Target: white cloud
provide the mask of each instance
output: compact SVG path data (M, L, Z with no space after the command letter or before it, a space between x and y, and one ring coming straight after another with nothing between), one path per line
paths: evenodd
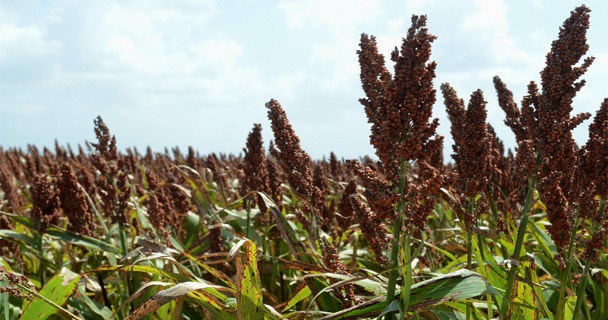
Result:
M416 12L429 7L432 5L436 4L437 0L410 0L406 2L406 7L408 11Z
M338 0L334 1L314 0L306 0L304 1L281 1L278 6L285 16L287 28L295 32L294 36L299 36L308 41L312 41L309 58L310 67L317 70L314 80L318 83L320 89L331 92L342 91L352 91L352 84L358 80L358 65L356 52L360 34L362 30L362 26L375 20L381 13L380 1L374 0Z
M198 65L202 65L210 67L215 67L222 69L230 67L234 67L237 62L237 59L243 54L243 49L241 45L235 41L230 39L218 38L220 39L206 39L194 45L190 49L196 54L195 58Z
M369 153L368 137L369 129L363 110L356 100L362 96L356 52L361 32L377 35L380 52L385 55L388 69L392 70L390 53L406 34L412 14L427 14L429 31L439 37L433 44L433 59L438 63L436 84L449 80L465 99L480 86L495 112L497 108L491 77L499 74L520 101L529 80L537 79L546 53L559 25L573 7L561 3L559 10L545 0L535 0L544 5L542 11L531 4L492 0L488 2L457 0L412 0L401 2L386 0L281 0L275 3L240 1L196 1L164 2L156 0L134 0L129 2L95 1L74 7L70 1L48 5L0 1L0 82L6 93L0 96L0 125L4 130L41 131L43 137L62 137L59 126L44 127L41 123L54 121L53 114L70 114L69 122L78 123L84 132L64 132L63 136L79 142L85 137L92 137L91 119L101 113L124 145L152 143L157 149L174 143L199 144L202 153L240 149L252 122L262 122L268 129L263 104L272 97L280 100L312 155L319 156L332 149L351 156ZM585 77L589 82L576 101L583 108L597 109L606 91L602 87L608 69L606 53L594 51L598 59ZM602 8L593 4L591 31L598 30L592 50L602 50ZM434 115L442 118L441 133L450 134L440 92ZM19 135L11 134L7 144L42 141L33 134L18 139ZM35 115L34 120L16 123L18 112ZM155 130L136 130L133 117ZM502 114L500 110L491 114L496 125L502 123Z
M462 25L464 29L479 37L485 42L489 43L492 55L496 63L501 64L509 63L524 64L530 62L530 55L525 51L517 48L514 40L509 34L508 8L502 0L475 0L474 2L478 10L464 20Z
M61 48L60 44L56 41L49 39L45 32L36 26L29 26L21 27L11 24L5 23L0 25L0 63L5 59L9 59L9 57L21 57L25 56L32 57L43 57L49 55L57 54Z
M361 23L372 20L376 17L380 10L380 4L378 0L336 0L332 1L318 0L307 0L303 1L280 1L278 8L284 12L286 19L288 28L299 30L314 28L320 29L326 32L337 34L345 30L353 30Z

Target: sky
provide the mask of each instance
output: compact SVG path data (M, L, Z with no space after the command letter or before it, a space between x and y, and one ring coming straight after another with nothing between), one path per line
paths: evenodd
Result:
M452 141L439 85L449 82L466 102L474 90L481 88L488 103L488 119L508 148L515 147L514 135L503 123L504 114L498 105L491 78L497 74L507 83L519 105L530 80L539 81L546 55L563 22L580 1L521 0L293 0L89 1L20 1L0 0L0 145L4 148L33 145L52 147L56 138L60 144L83 145L85 141L94 141L93 120L99 115L117 138L119 148L136 147L141 151L150 146L154 152L177 146L185 152L190 145L201 154L241 152L254 123L262 123L265 144L273 137L264 104L273 98L281 103L305 150L316 160L333 153L346 159L375 154L369 143L370 127L359 99L363 97L356 54L361 33L376 35L381 53L388 57L395 46L400 46L414 14L427 14L429 32L437 36L431 59L437 62L435 87L438 91L433 115L441 120L438 133L445 136L444 153L449 158ZM585 76L587 84L575 99L574 112L596 112L608 92L606 85L608 77L608 1L592 0L585 3L591 10L591 26L588 32L589 53L597 58ZM588 121L574 132L580 145L587 140Z

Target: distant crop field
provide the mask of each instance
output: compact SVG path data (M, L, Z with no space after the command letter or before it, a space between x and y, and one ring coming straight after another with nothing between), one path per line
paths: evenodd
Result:
M354 319L608 319L608 97L594 114L571 115L573 98L584 86L583 76L594 60L586 56L590 9L582 5L571 12L549 50L539 84L531 82L520 104L499 76L493 78L499 104L517 140L517 149L507 151L487 120L486 97L480 89L472 93L466 103L449 83L434 86L436 62L429 61L434 37L426 27L426 16L414 16L401 45L390 55L390 63L379 53L375 37L363 33L358 54L364 96L360 101L371 127L370 144L376 149L376 158L342 159L333 153L326 159L313 161L303 148L281 104L273 99L266 104L274 138L268 145L262 139L262 126L254 123L241 156L221 154L200 155L194 149L180 150L176 148L160 153L129 148L119 151L120 137L115 137L99 116L92 123L98 141L75 147L56 144L55 148L0 149L0 317L11 319ZM452 159L443 159L443 137L436 133L438 122L432 114L440 93L451 124ZM573 139L572 129L589 119L589 141L579 147Z

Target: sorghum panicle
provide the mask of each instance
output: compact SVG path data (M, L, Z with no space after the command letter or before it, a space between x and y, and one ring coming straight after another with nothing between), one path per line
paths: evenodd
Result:
M348 228L351 224L354 214L353 208L350 201L350 196L356 194L357 190L357 185L355 180L351 179L347 185L342 193L338 209L338 213L339 213L336 217L338 224L343 228L338 228L341 233Z
M383 254L383 251L387 242L387 232L384 224L379 223L380 219L365 203L357 194L352 194L349 198L353 211L359 223L361 231L373 252L378 263L384 265L388 262L386 258Z
M30 187L30 191L32 199L33 208L30 215L37 225L38 231L42 234L52 225L58 225L60 221L60 214L58 210L60 207L60 202L58 192L57 190L53 188L53 183L44 175L38 176Z
M325 265L329 272L340 274L350 275L345 266L340 260L337 250L334 245L330 243L325 239L321 242L322 258ZM354 286L352 283L348 283L341 286L336 287L334 291L338 300L342 301L342 308L348 308L359 302L354 293ZM335 283L339 281L336 279L330 278L330 283Z
M441 88L444 96L447 114L452 124L451 131L454 139L453 154L457 176L455 183L456 191L466 199L465 205L479 194L485 195L488 190L492 176L497 170L494 156L499 152L493 152L493 139L486 122L487 115L486 104L481 90L476 90L471 96L468 106L465 110L463 99L458 98L456 91L448 84L443 84ZM463 216L466 228L471 231L476 221L476 214L467 210L458 209ZM482 196L482 201L477 204L483 206L486 204ZM480 211L480 207L476 212Z
M68 219L68 230L70 230L88 236L92 235L95 230L95 225L89 205L85 195L81 189L72 168L68 163L64 163L61 167L60 172L60 176L57 182L57 187L59 191L59 195L61 202L61 207Z
M17 285L21 285L31 291L36 291L34 286L27 277L22 275L18 275L11 271L7 270L4 266L0 266L0 281L5 281L9 283L5 286L0 287L0 294L5 292L14 297L29 300L33 300L34 298L31 294L27 293L24 289L18 287Z
M576 151L577 147L572 135L572 129L592 115L585 113L571 118L572 102L575 95L585 84L584 80L576 82L586 71L593 61L593 57L585 58L581 66L575 66L586 53L588 48L586 41L586 32L589 26L589 9L583 5L575 9L560 29L559 36L552 44L551 51L547 54L546 66L541 73L542 93L532 101L537 116L536 143L537 152L541 152L542 160L540 171L540 181L538 190L547 208L548 219L551 223L548 230L561 253L565 252L569 242L573 219L574 205L579 199L580 193L575 186L574 171L577 160ZM537 90L531 88L533 92L529 95L537 95Z
M282 174L279 166L276 161L276 159L278 152L274 147L272 140L269 146L269 154L266 160L266 165L268 176L269 195L271 198L277 205L279 209L283 209L282 199L282 195L281 184L283 183Z
M94 122L95 126L94 130L99 143L92 143L98 153L91 154L91 162L100 173L95 182L95 184L98 189L105 215L110 217L112 223L118 223L121 227L127 225L126 209L130 195L130 190L127 183L128 179L128 175L124 168L126 167L123 159L119 157L116 145L116 140L114 136L111 136L108 128L100 117L97 117Z
M429 33L426 27L426 16L413 16L411 25L399 51L395 49L390 58L395 62L393 77L385 66L384 56L378 52L375 37L363 34L360 41L359 62L361 70L360 77L366 97L359 100L365 109L368 120L372 125L370 139L383 166L383 172L393 185L397 185L399 180L400 159L407 161L424 159L424 155L432 153L432 148L440 148L442 143L435 143L443 138L434 134L438 124L438 118L429 123L432 113L432 107L436 100L436 92L431 83L435 76L436 63L427 63L431 54L431 43L437 38Z
M379 223L386 219L391 220L397 216L393 206L398 201L399 195L393 191L394 187L389 184L378 172L371 169L370 167L362 165L358 160L351 160L347 162L348 167L360 178L365 189L364 194L371 208L377 216L378 222Z
M246 146L243 150L245 155L243 160L242 167L244 174L243 182L241 188L242 196L252 191L264 192L268 194L270 190L267 170L266 167L266 160L265 151L263 145L261 129L262 130L261 124L255 124L248 136ZM250 204L253 206L257 205L260 209L261 213L260 217L261 221L264 225L270 222L270 217L267 212L264 202L260 196L256 194L251 199Z
M493 79L494 86L497 92L499 105L506 115L504 122L514 132L517 143L524 140L529 139L527 129L522 120L522 115L513 98L513 94L507 87L500 77L496 76Z
M301 148L299 139L292 128L288 120L285 112L277 100L272 99L266 105L274 136L274 140L279 151L276 156L278 161L287 177L289 184L297 194L310 202L304 203L303 208L304 213L311 215L313 211L317 214L321 213L325 206L325 199L321 191L313 183L313 179L311 169L312 163L308 154Z
M4 197L7 201L8 206L16 213L18 212L20 208L25 204L25 200L18 190L14 184L13 180L13 176L11 173L11 169L3 162L0 166L0 188L4 193Z
M603 101L600 108L597 112L592 123L589 127L589 138L585 146L579 151L580 157L580 162L578 166L578 181L582 184L580 192L586 195L586 202L592 205L585 206L585 203L581 203L581 209L585 217L590 219L592 224L591 228L596 228L592 234L592 238L586 242L586 249L583 256L589 259L592 263L596 262L608 236L608 209L604 209L604 212L599 212L597 198L608 201L608 98Z

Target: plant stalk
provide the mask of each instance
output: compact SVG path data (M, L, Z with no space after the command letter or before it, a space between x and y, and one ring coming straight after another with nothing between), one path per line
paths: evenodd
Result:
M579 285L577 289L577 297L575 307L573 314L574 314L574 318L577 319L580 312L583 301L585 301L585 291L589 275L590 263L589 259L586 259L585 263L585 267L583 272L583 276Z
M525 200L523 209L514 252L511 267L509 272L506 290L500 312L500 320L509 320L508 316L511 302L511 298L517 272L518 271L519 261L525 233L529 219L529 214L533 204L533 196L536 183L536 172L529 180L529 185ZM538 161L537 163L537 169L538 167Z
M389 305L392 302L395 296L398 275L399 256L399 250L401 242L401 232L404 216L405 200L404 195L407 178L407 174L408 168L405 160L401 158L400 165L398 193L400 195L400 199L396 206L397 214L393 227L393 237L390 260L390 268L388 281L387 296L386 300ZM409 301L409 287L407 288L402 288L400 295L403 301ZM390 320L394 319L394 315L390 313L385 316L385 320ZM411 271L411 265L406 267L406 273ZM404 316L407 312L407 310L403 310ZM406 261L408 260L406 256Z
M404 234L404 242L403 246L405 254L405 264L403 267L404 271L403 278L403 284L401 292L403 314L404 318L407 314L407 311L409 307L410 299L410 291L412 283L412 262L411 251L410 247L411 243L410 234Z
M566 259L566 268L562 273L560 279L560 288L558 301L557 312L556 310L555 320L560 320L564 319L564 314L566 302L565 296L568 280L569 275L570 277L570 270L574 262L573 254L575 235L576 237L576 231L578 228L578 222L579 221L575 222L570 231L570 239Z
M38 248L38 253L40 257L39 273L40 283L40 288L44 287L45 282L46 261L44 256L43 247L43 233L39 233L38 235L39 235L37 243Z

